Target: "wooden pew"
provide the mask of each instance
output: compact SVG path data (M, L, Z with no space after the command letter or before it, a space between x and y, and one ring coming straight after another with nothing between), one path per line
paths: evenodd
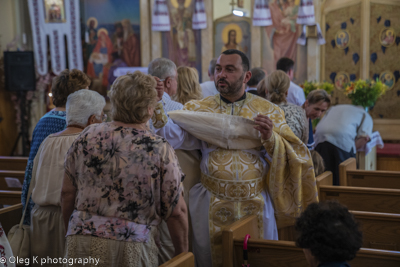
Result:
M4 170L0 170L0 190L10 190L21 191L22 189L22 185L24 181L24 177L25 173L24 171L14 171ZM21 185L21 187L9 187L6 181L7 176L8 177L10 178L14 178L18 179L18 180Z
M294 226L289 226L279 229L278 228L278 232L279 240L294 241L296 240L296 235L295 231ZM324 185L328 185L329 186L333 184L333 179L332 172L328 171L323 173L316 177L316 179L318 195L320 195L320 186Z
M397 214L400 213L400 189L390 189L358 187L340 186L324 186L320 186L320 201L331 200L336 200L340 203L346 206L349 210L364 211L374 212L393 213Z
M363 248L380 249L385 250L400 251L400 214L378 213L370 212L354 211L350 211L354 216L356 220L360 223L360 228L363 233Z
M5 208L1 208L0 211L0 223L1 223L6 234L8 234L9 231L14 225L19 224L22 216L23 211L22 209L22 205L20 202L19 204L13 205Z
M11 205L20 204L21 202L21 191L10 191L0 190L0 205Z
M302 249L297 247L293 241L284 241L264 240L258 239L254 240L250 239L248 242L248 262L251 267L280 267L284 266L291 267L309 267ZM361 248L358 252L356 258L348 263L353 267L379 266L390 267L396 267L400 266L400 252L396 251L380 250L375 249ZM239 266L243 261L243 238L239 239L234 239L234 255L233 266Z
M10 157L0 156L0 170L8 170L21 171L25 171L27 165L28 157Z
M302 249L295 246L295 242L291 241L278 241L258 239L259 237L257 231L254 230L258 220L257 216L253 215L242 219L225 228L222 233L223 251L223 267L240 266L243 261L243 240L245 234L250 234L251 238L248 242L248 253L249 259L248 263L253 267L265 266L274 267L288 266L299 267L307 267L309 266L306 260ZM357 254L357 257L350 262L351 267L379 266L392 267L400 265L400 252L362 248Z
M398 141L400 141L400 119L373 119L374 126L373 127L373 131L379 131L383 141L384 141L385 145L390 145L385 148L381 149L377 148L377 170L400 171L400 160L399 153L391 153L397 151L399 146ZM392 144L388 144L388 142L392 142L396 142Z
M356 170L354 158L350 158L343 162L339 166L339 175L340 185L343 186L371 187L374 188L385 188L400 189L400 172L390 171L374 171Z
M168 261L158 267L195 267L194 257L193 253L189 252L184 252L186 253L182 253Z

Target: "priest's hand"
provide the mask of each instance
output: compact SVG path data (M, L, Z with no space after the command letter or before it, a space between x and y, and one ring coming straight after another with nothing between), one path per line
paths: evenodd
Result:
M256 126L253 127L260 132L263 140L267 140L271 138L273 130L273 123L271 119L267 116L259 114L254 118L254 122L256 123Z
M157 93L157 101L160 101L161 100L164 93L164 85L163 81L162 81L157 77L153 76L153 77L156 81L157 83L156 87Z

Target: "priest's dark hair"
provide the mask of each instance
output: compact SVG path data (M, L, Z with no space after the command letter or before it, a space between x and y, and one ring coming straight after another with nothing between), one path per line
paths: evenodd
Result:
M238 50L234 49L229 49L222 52L222 54L227 55L229 55L236 54L240 56L242 60L242 64L244 72L250 71L249 70L249 60L246 55L242 52Z
M287 73L294 68L294 61L292 59L285 57L283 57L278 60L276 67L277 70L281 70Z

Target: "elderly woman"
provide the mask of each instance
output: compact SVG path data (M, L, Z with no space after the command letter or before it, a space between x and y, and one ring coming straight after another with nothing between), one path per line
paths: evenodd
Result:
M198 74L196 69L190 67L182 66L177 69L178 76L177 89L176 95L174 96L174 100L184 105L188 102L192 100L197 100L202 99L202 90L199 83L199 79Z
M331 103L330 97L326 91L324 90L318 89L310 92L307 96L307 98L304 104L303 105L304 110L305 108L307 118L309 119L309 136L307 144L307 146L310 150L313 149L313 148L315 144L313 134L313 130L311 120L318 118L320 118L323 113L328 109Z
M62 191L62 210L67 233L66 254L67 258L86 258L90 257L100 259L98 266L158 266L156 238L158 226L162 220L166 220L175 250L175 256L188 250L188 227L186 206L183 199L183 187L181 183L184 177L173 149L167 141L147 130L146 124L152 115L157 102L156 81L149 75L137 72L116 78L109 94L112 105L112 121L87 127L72 145L65 158L65 174Z
M308 137L308 124L306 115L303 109L296 105L289 103L286 98L288 94L288 90L290 85L290 80L287 74L281 70L277 70L270 74L265 80L266 90L267 99L273 103L277 105L283 110L285 114L285 118L287 123L295 135L302 141L307 145Z
M87 89L90 84L90 80L88 76L80 70L74 69L70 70L66 69L53 79L52 84L52 88L53 102L56 107L41 118L34 129L33 134L28 162L26 169L21 198L23 206L25 206L28 192L32 175L33 162L37 152L42 142L48 135L64 130L66 126L66 113L65 106L69 95L81 89ZM30 218L31 210L35 203L30 199L24 220L24 225L30 225Z
M86 90L80 90L68 96L66 105L67 117L67 128L61 132L49 135L42 143L35 158L32 175L32 199L36 205L32 208L31 223L31 255L41 258L58 258L64 256L65 240L65 230L61 210L61 191L64 174L64 159L65 155L72 144L85 127L94 123L100 123L105 117L103 113L103 109L105 105L104 97L94 91Z

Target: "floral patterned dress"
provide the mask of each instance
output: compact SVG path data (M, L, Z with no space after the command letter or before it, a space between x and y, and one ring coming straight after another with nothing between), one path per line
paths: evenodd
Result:
M74 209L69 222L67 236L80 235L86 235L119 241L138 242L148 242L151 238L152 228L156 228L162 220L167 220L176 204L183 189L182 182L184 177L173 149L165 139L146 131L118 126L112 122L108 123L89 125L74 142L66 155L65 166L65 172L77 189Z

